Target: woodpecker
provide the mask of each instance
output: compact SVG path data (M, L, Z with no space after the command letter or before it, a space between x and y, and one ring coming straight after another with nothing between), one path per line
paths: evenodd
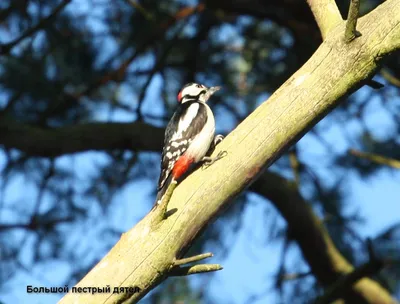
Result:
M191 165L202 162L208 165L223 157L225 152L220 153L217 157L213 159L206 155L212 149L223 139L222 135L215 136L215 123L214 116L210 108L206 103L211 96L213 94L221 88L219 87L212 87L208 88L202 84L192 83L188 83L182 88L177 97L179 106L166 127L161 162L161 171L157 190L158 192L155 206L161 204L164 195L171 183L176 184L178 179L188 172ZM169 190L171 196L173 190ZM170 197L169 195L166 203L167 204Z

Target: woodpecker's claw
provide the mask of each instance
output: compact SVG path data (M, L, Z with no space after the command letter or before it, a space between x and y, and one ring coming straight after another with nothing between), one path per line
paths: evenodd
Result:
M220 151L217 156L213 158L209 157L204 157L202 160L203 164L202 168L203 170L207 168L217 161L221 159L227 155L228 154L227 151Z
M219 134L215 136L213 144L214 144L214 147L218 145L224 138L224 136L220 134Z

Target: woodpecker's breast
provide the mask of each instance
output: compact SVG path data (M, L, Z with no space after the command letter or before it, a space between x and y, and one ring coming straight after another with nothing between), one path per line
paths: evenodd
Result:
M185 153L185 155L192 159L196 162L200 161L207 153L215 135L215 121L214 116L211 110L207 104L203 103L199 103L199 107L205 107L207 114L207 120L200 132L194 137Z

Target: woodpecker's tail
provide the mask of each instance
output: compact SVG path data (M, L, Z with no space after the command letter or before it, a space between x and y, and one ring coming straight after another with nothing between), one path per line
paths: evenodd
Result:
M167 179L162 188L158 191L154 207L153 208L157 206L161 203L162 199L163 198L165 193L173 179L173 177L171 173L170 175Z

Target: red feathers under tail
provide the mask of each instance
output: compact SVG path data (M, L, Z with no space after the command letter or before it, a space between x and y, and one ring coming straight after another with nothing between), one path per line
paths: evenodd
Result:
M188 170L193 162L193 159L186 156L181 156L175 164L173 168L172 172L164 184L162 188L158 191L156 199L156 205L160 204L161 201L172 180L177 180L183 176Z
M181 156L175 164L172 171L172 175L175 180L177 180L185 174L188 170L190 166L193 162L193 159L184 155L182 156Z

